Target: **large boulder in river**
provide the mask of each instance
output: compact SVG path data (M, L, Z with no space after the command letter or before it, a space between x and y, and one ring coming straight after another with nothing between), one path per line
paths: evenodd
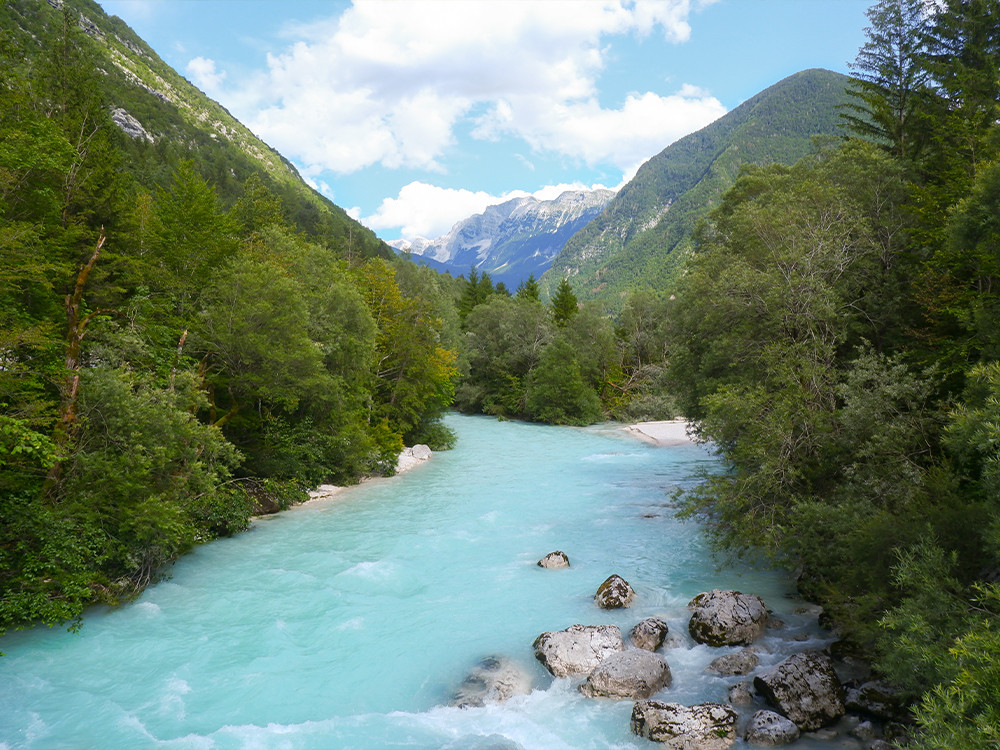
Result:
M800 731L796 724L784 716L768 710L762 710L755 713L748 723L743 737L748 743L759 746L774 747L789 744L799 739Z
M820 652L811 651L794 654L766 673L755 677L754 684L756 691L798 726L801 730L810 731L834 722L845 713L844 692L829 658Z
M736 675L746 675L755 669L759 664L760 659L752 649L744 649L738 652L723 655L715 659L707 666L705 671L711 674L727 676Z
M688 605L693 611L689 624L689 632L695 641L712 646L748 645L763 633L766 626L768 615L764 602L757 596L744 594L738 591L714 590L697 595Z
M669 631L669 627L665 621L656 617L651 617L643 620L633 627L629 634L632 643L638 648L650 651L656 651L661 647Z
M647 650L637 649L630 649L607 656L592 672L580 689L583 694L592 697L628 698L637 699L647 698L671 683L671 674L666 661L660 656Z
M737 738L736 732L737 714L731 707L716 703L705 703L692 706L651 700L637 701L633 708L630 725L633 733L661 743L672 750L726 750L734 744Z
M626 580L614 573L602 583L595 596L595 600L599 607L606 609L616 609L630 606L635 597L635 592Z
M503 702L516 695L526 695L531 692L532 684L531 678L525 670L505 657L491 656L484 659L473 669L455 692L450 705L462 707L476 707Z
M550 673L557 677L590 674L607 656L625 649L620 630L616 625L587 626L576 624L562 631L542 633L534 642L533 646L536 657Z
M568 556L559 549L548 554L538 561L537 566L548 569L553 569L566 568L570 566Z

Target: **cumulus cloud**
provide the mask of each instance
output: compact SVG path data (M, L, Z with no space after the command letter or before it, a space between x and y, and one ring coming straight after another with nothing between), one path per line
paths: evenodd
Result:
M597 82L606 62L609 36L659 33L672 42L683 42L691 33L688 18L694 0L633 3L624 1L530 2L429 0L425 2L359 2L331 21L295 31L295 39L282 54L268 56L268 70L230 100L257 133L314 175L326 170L347 174L370 166L443 170L447 151L456 141L456 127L475 114L472 136L484 139L519 138L536 150L554 152L591 163L609 163L625 170L679 136L703 126L724 112L718 100L689 86L673 94L635 93L616 108L607 109L598 102ZM200 58L195 73L208 83L222 83L213 66Z
M414 181L403 187L396 198L385 198L372 216L362 218L363 224L376 231L382 229L400 227L402 237L411 240L417 237L434 238L446 234L457 221L481 212L488 206L515 197L528 195L523 191L516 191L499 196L492 195L486 192L438 187L421 181Z
M215 60L198 56L187 64L186 71L194 84L207 93L218 92L226 76L226 71L217 71Z
M359 219L367 226L375 231L401 227L401 238L411 241L419 237L434 239L448 233L457 222L475 214L483 212L488 206L502 203L513 198L531 195L540 200L551 200L568 190L595 189L606 187L602 185L585 185L581 183L566 183L546 186L532 193L518 190L496 195L485 192L441 187L419 181L414 181L403 187L395 198L385 198L373 215Z

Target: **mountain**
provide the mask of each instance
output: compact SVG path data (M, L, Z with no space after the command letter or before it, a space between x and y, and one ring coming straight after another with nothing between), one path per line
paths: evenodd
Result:
M485 211L456 223L448 234L433 240L419 239L411 243L401 241L390 243L398 251L408 253L416 261L456 275L466 273L473 267L512 288L533 274L538 278L546 271L567 240L588 224L616 194L612 190L576 190L563 192L557 199L544 201L531 197L522 197L487 207Z
M705 216L734 181L743 163L793 163L812 150L814 137L839 134L838 106L846 101L847 76L821 69L810 69L790 76L759 93L702 130L680 139L646 162L596 218L568 241L542 280L542 288L551 293L563 277L569 279L579 299L601 299L610 309L617 309L630 289L641 287L664 289L690 249L692 233L699 219Z
M16 0L0 3L0 32L20 47L29 66L42 57L42 41L64 12L95 42L95 64L103 75L100 87L109 103L112 120L128 136L129 168L141 185L150 189L166 184L179 161L189 159L202 177L212 183L224 205L229 207L243 192L246 181L255 174L280 201L286 218L309 236L359 255L391 257L391 251L375 234L305 183L292 164L250 132L225 109L172 69L122 19L107 14L94 0Z

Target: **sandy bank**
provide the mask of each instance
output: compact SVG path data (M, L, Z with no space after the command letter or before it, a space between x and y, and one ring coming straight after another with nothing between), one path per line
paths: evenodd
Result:
M636 437L655 444L663 446L679 445L694 442L688 434L689 421L681 419L660 421L644 422L626 426L623 429Z
M405 448L398 457L396 469L396 475L406 472L426 462L434 454L426 444ZM343 500L342 493L350 487L323 484L308 492L309 499L300 505L320 501ZM369 477L361 480L359 484L379 479L391 479L391 477Z

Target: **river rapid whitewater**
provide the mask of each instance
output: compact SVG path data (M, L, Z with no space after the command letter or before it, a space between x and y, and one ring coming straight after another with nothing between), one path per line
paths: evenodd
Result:
M533 657L532 642L541 633L580 624L617 624L624 634L645 617L659 616L683 639L679 647L662 650L673 674L673 685L653 697L687 704L725 699L728 685L747 678L705 675L704 666L727 650L695 645L686 634L688 600L711 588L733 588L760 595L787 627L764 636L761 670L795 651L825 646L829 636L816 626L816 611L793 597L788 576L756 566L717 567L698 523L675 519L670 492L693 481L696 470L714 466L710 451L694 444L660 447L640 441L613 425L579 430L451 415L446 421L458 434L459 446L398 477L368 483L254 523L249 532L200 547L173 566L172 575L126 607L89 610L79 634L41 628L7 635L0 645L0 748L98 750L187 749L444 750L654 750L658 745L629 733L632 700L588 699L577 691L581 679L553 679ZM447 706L456 688L481 659L494 654L522 664L535 681L532 693L480 709ZM600 611L592 599L600 583L613 572L628 580L638 595L631 609ZM568 553L570 569L544 571L535 562L556 548ZM825 741L805 737L794 748L860 748L848 737Z

